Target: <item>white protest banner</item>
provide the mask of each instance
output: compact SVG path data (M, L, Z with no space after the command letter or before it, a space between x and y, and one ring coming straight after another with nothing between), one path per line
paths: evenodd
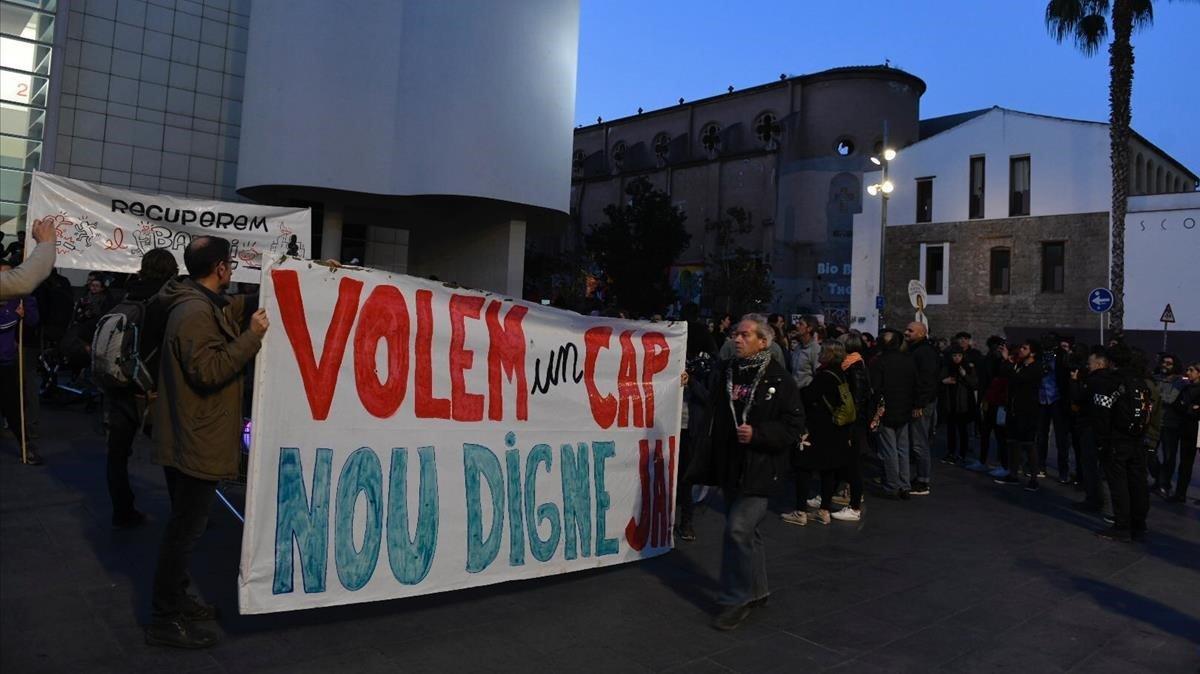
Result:
M287 257L264 270L260 299L271 325L257 359L245 523L239 584L240 612L261 613L398 598L618 564L662 554L670 550L687 325L592 318L479 291L453 288L409 276L352 268L332 269Z
M233 281L245 283L258 283L263 258L289 253L308 257L311 246L311 216L308 208L282 208L241 203L191 199L135 192L34 171L28 207L29 222L48 217L55 218L58 236L56 265L63 268L133 273L138 271L142 255L153 248L165 248L174 253L182 271L184 249L194 236L215 235L231 240L234 262Z

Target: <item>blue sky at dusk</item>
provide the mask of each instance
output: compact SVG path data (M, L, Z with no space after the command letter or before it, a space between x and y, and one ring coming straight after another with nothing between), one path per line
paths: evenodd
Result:
M1070 44L1058 45L1044 28L1045 0L848 0L832 2L805 0L766 3L707 0L582 0L576 124L593 124L598 115L607 120L674 105L680 96L692 101L726 92L728 85L744 88L777 80L780 74L800 75L840 66L882 64L884 59L926 81L928 88L921 101L922 119L997 105L1028 112L1104 122L1108 120L1108 50L1087 58ZM1200 80L1197 47L1200 42L1200 2L1154 1L1155 25L1134 35L1133 128L1196 173L1200 173Z

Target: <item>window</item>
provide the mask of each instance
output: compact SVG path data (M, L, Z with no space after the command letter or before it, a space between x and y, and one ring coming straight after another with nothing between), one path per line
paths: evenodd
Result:
M1042 242L1042 293L1064 293L1065 279L1065 242Z
M970 158L969 177L969 219L983 218L985 213L985 157L979 156Z
M42 143L51 70L55 17L55 3L51 0L23 0L19 2L0 1L0 228L11 233L24 228L32 171L41 167Z
M614 167L619 170L623 167L626 155L627 149L626 145L624 141L618 141L613 145L611 153Z
M918 178L916 181L917 185L916 194L916 223L927 223L932 221L933 189L933 178Z
M343 226L341 246L341 261L346 264L357 265L366 264L367 232L366 224L345 222Z
M1010 201L1009 216L1022 216L1030 214L1030 156L1010 158Z
M948 300L949 243L936 243L930 244L922 243L920 251L920 278L926 288L926 303L931 304L946 304Z
M655 154L657 165L661 167L665 166L669 158L669 153L671 138L669 134L665 132L661 132L656 135L653 140L653 149Z
M763 112L755 119L754 129L755 135L765 149L770 150L776 149L778 145L778 139L780 135L780 126L774 114L770 112Z
M990 282L990 293L994 295L1010 294L1011 266L1011 249L1004 247L996 247L991 249L990 254L989 274Z
M582 177L583 173L583 166L585 158L585 154L583 150L579 149L573 150L572 159L572 172L574 177Z
M700 140L702 145L710 156L716 155L720 150L721 141L720 134L721 129L719 125L715 123L709 123L701 129Z

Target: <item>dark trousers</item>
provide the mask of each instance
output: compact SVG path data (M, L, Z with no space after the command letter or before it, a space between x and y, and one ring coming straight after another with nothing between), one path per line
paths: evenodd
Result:
M15 362L0 364L0 411L8 425L9 430L15 437L19 452L22 431L21 414L21 387L18 364Z
M863 485L859 461L856 456L855 460L844 466L836 469L828 469L820 471L821 487L821 509L828 511L832 508L832 499L838 484L844 482L850 486L850 494L849 507L855 510L860 509L863 491Z
M694 504L692 496L692 484L686 478L691 459L691 441L687 429L683 429L680 435L680 447L676 489L676 525L680 527L689 526L693 523Z
M1176 482L1174 492L1176 497L1185 498L1192 478L1194 464L1197 454L1197 449L1194 444L1197 433L1197 424L1193 422L1182 426L1180 436L1178 478Z
M760 526L766 516L768 499L764 497L739 495L735 492L727 492L728 508L723 543L718 604L725 606L740 606L750 601L763 598L769 594L766 571L765 550Z
M1102 448L1101 459L1110 489L1115 521L1115 527L1137 533L1146 531L1146 517L1149 509L1146 460L1147 453L1136 443L1114 443L1112 447Z
M1070 423L1069 403L1061 399L1053 403L1041 406L1038 429L1037 444L1039 459L1038 470L1045 471L1047 465L1050 429L1052 424L1054 430L1059 478L1064 479L1069 478L1070 458L1070 445L1069 441Z
M951 413L947 415L947 455L952 457L965 458L969 451L969 425L972 419L971 412Z
M1004 426L997 425L997 406L990 405L982 412L979 431L980 439L980 461L987 465L991 437L994 433L996 439L997 455L1003 467L1008 468L1008 456L1005 450L1006 438L1006 430Z
M190 583L188 568L192 553L199 539L206 529L211 506L215 498L217 482L196 478L185 474L171 467L165 467L164 471L171 502L171 512L160 548L152 592L152 614L155 621L170 621L177 618L189 600L188 590Z
M128 470L128 462L132 452L132 446L141 423L138 401L131 392L109 390L105 392L104 400L107 437L107 484L113 507L113 519L129 517L134 513L134 494L130 485Z
M1077 426L1073 432L1077 442L1077 462L1079 477L1084 489L1086 502L1101 509L1104 505L1104 497L1101 482L1103 478L1094 434L1089 426Z
M1163 458L1156 471L1152 471L1157 486L1166 491L1171 491L1172 479L1175 475L1177 462L1185 456L1180 451L1181 431L1180 427L1169 427L1164 425L1161 429L1159 437L1163 452ZM1176 484L1181 484L1186 488L1186 482L1181 481Z
M1023 460L1027 462L1031 480L1036 480L1039 458L1034 441L1014 441L1007 443L1010 449L1009 460L1009 470L1012 475L1019 477Z

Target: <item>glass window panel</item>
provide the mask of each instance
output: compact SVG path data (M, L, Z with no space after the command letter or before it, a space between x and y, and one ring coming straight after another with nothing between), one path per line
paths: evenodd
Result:
M0 100L44 108L48 89L48 82L47 78L4 69L0 71Z
M1030 215L1030 157L1021 157L1010 159L1010 216Z
M970 171L969 218L984 218L985 176L985 157L972 157L970 161Z
M52 50L49 46L37 44L0 35L0 66L9 69L32 73L40 75L48 75L50 68L50 55Z
M0 134L38 139L42 137L45 114L43 110L10 103L0 103Z
M1054 293L1063 292L1065 284L1065 242L1045 242L1042 246L1042 291Z
M0 201L17 202L25 203L28 199L28 193L31 173L5 168L0 168Z
M10 235L14 235L19 229L24 229L24 225L26 209L25 204L14 202L0 202L0 230Z
M1007 248L995 248L991 250L990 263L990 294L1009 294L1011 277L1011 250Z
M940 295L944 294L944 250L943 246L931 246L926 249L926 277L925 281L926 291L927 295Z
M42 142L9 136L0 136L0 167L29 171L39 168Z
M2 3L0 7L0 33L48 44L53 43L54 23L54 13L38 11L22 4Z
M916 222L921 223L931 222L932 218L933 192L933 178L917 179L917 187Z

